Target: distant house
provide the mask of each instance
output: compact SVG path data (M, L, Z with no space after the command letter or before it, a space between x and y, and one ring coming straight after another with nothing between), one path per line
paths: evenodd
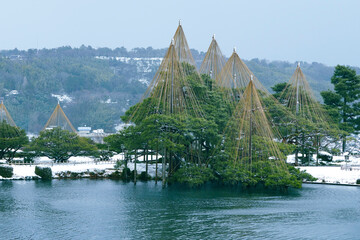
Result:
M20 61L24 60L24 57L20 55L11 55L7 57L9 59L13 61Z
M84 137L92 139L95 143L99 143L103 144L104 143L103 138L110 135L110 133L105 133L103 129L96 129L92 131L91 132L91 127L84 126L82 127L78 127L78 132L77 132L80 137Z

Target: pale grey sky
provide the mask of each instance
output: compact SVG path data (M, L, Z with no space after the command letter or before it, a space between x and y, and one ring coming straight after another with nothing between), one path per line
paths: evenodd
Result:
M163 48L168 46L177 27L178 19L182 19L182 24L190 47L202 51L206 51L214 32L224 54L229 57L235 45L241 58L246 59L258 58L272 60L278 60L320 62L329 65L346 64L360 67L360 1L341 0L253 0L249 1L181 0L161 0L157 1L141 0L124 1L116 0L0 0L0 49L53 48L66 45L78 47L82 44L98 47L107 47L114 48L124 46L129 49L136 47L146 47Z

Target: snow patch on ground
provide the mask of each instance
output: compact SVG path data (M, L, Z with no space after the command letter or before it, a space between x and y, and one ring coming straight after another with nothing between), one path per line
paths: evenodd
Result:
M138 81L143 84L147 86L149 86L150 83L148 79L142 78L143 79L139 79Z
M317 182L344 184L356 184L357 179L360 179L360 159L354 156L350 156L350 162L346 163L342 161L337 162L338 166L305 166L297 167L301 170L305 170L313 176L318 178ZM77 173L86 172L103 171L101 170L109 171L113 170L117 160L123 160L125 155L121 153L113 156L110 162L96 162L94 158L90 157L71 157L67 163L54 164L53 161L46 157L39 157L34 160L39 166L51 168L54 176L59 173L68 171ZM31 177L36 176L34 172L36 167L33 165L12 165L14 174L13 179L24 179L27 177ZM143 155L138 158L137 166L136 166L138 174L146 170L146 166ZM155 176L156 168L156 164L152 164L148 163L148 173L153 177ZM134 162L128 162L128 169L133 170L135 166ZM158 164L158 176L161 176L162 168L161 164ZM334 158L337 160L342 160L341 156ZM151 155L147 158L151 161ZM6 162L0 161L4 164ZM134 156L130 157L133 159Z
M133 57L135 58L125 57L117 57L99 56L95 56L96 59L105 60L114 60L129 64L135 64L137 68L137 72L142 73L149 73L153 71L157 71L155 69L160 65L163 59L164 58L157 57L141 58Z
M35 163L39 166L44 167L50 167L52 171L53 177L60 173L69 171L78 173L100 171L104 170L106 171L113 170L117 160L124 160L124 154L119 154L112 157L111 161L107 162L96 162L94 158L90 157L71 157L67 163L62 163L56 164L47 157L39 157L34 159ZM12 179L23 179L36 176L35 171L35 165L11 165L13 168L13 175ZM156 164L148 164L148 174L155 178L156 168ZM137 162L136 167L138 174L146 170L146 164L142 162L141 163ZM129 162L127 166L131 171L134 170L135 165L134 162ZM158 164L158 176L161 176L161 172L162 168L161 164ZM144 157L139 157L138 160L139 161L144 161ZM151 158L149 155L149 161ZM1 177L0 175L0 179L4 179Z
M12 90L5 95L7 96L13 95L17 95L20 93L16 90Z
M108 97L108 99L104 101L105 100L100 100L101 103L111 104L115 104L118 102L116 101L113 102L110 97L109 99Z
M351 170L353 171L346 170L342 170L340 166L327 166L323 167L310 166L306 167L299 167L300 170L306 170L306 172L319 179L316 181L319 182L331 183L344 184L356 184L356 180L360 178L360 169L358 170Z
M117 125L116 124L115 129L116 131L120 131L127 127L131 126L132 125L134 124L122 123L121 123Z
M59 102L64 102L69 103L73 101L73 99L67 95L61 95L51 94L51 96L57 98Z

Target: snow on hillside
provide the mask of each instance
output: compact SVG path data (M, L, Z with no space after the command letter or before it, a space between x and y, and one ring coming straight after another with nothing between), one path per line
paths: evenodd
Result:
M146 58L142 58L134 57L136 58L124 57L115 57L99 56L94 57L97 59L106 60L114 60L122 62L129 64L135 64L137 67L137 71L143 73L145 73L152 72L155 66L157 68L161 63L163 59L164 58L156 57Z
M156 57L142 58L136 57L132 58L128 57L115 57L99 56L94 57L97 59L104 60L114 60L122 62L128 64L135 65L137 69L137 73L138 73L140 77L140 78L136 80L138 81L146 86L149 86L151 79L150 79L148 74L157 71L157 70L161 63L163 59L164 58Z
M147 86L149 86L150 82L148 79L142 78L138 80L138 81Z
M62 102L69 103L73 101L73 99L69 96L65 94L66 95L61 95L51 94L51 96L57 98L59 102Z
M17 95L20 93L16 90L12 90L10 91L5 95L8 96L13 95Z

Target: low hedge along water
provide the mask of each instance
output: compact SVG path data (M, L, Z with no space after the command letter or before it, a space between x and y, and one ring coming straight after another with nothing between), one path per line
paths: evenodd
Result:
M41 179L46 180L51 180L52 178L52 171L50 167L42 167L36 166L35 169L35 174L41 177Z
M11 178L13 175L13 168L9 166L0 166L0 176L4 177L5 178Z

